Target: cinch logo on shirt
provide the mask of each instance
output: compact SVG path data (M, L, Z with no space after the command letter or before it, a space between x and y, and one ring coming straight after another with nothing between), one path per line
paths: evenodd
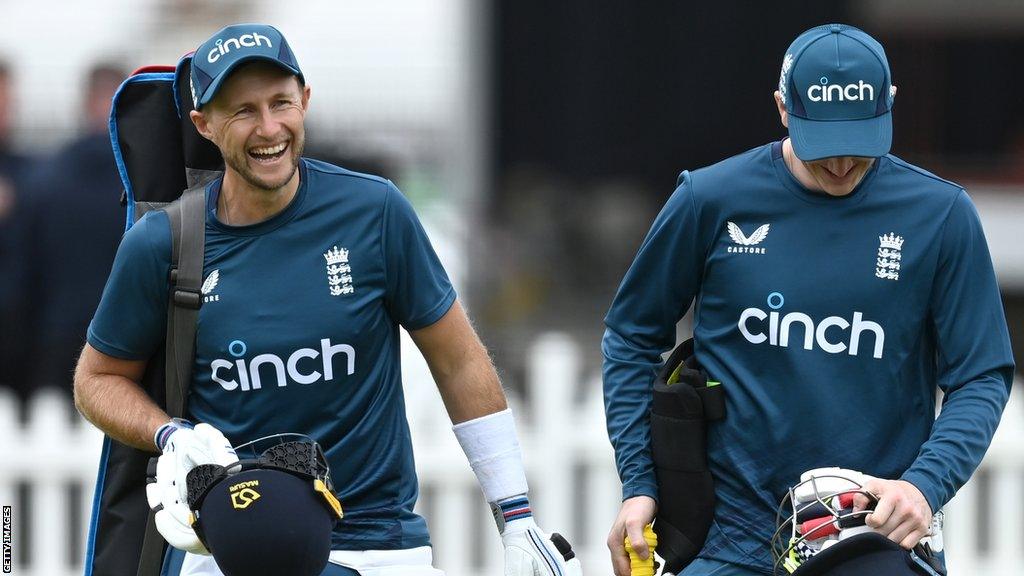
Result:
M267 47L273 47L270 39L255 32L251 34L243 34L237 38L219 39L215 42L216 46L209 51L207 58L209 63L214 63L223 55L229 53L232 49L232 42L235 50L244 47L252 47L261 46L265 40Z
M335 357L340 354L344 356L346 373L350 375L354 373L355 365L355 349L347 344L332 345L329 338L320 340L320 349L306 348L298 349L285 359L273 354L260 354L247 361L244 357L247 350L245 343L239 340L232 341L227 349L236 360L215 359L210 363L212 379L228 391L240 389L244 391L259 389L266 383L282 387L286 386L290 383L309 384L321 381L330 381L334 379ZM321 363L311 363L318 359ZM273 377L272 381L266 379Z
M852 322L838 316L830 316L816 323L809 315L799 312L792 312L781 315L779 311L784 303L784 296L777 291L768 295L767 303L772 312L766 312L758 308L747 308L741 313L737 326L746 340L754 344L760 344L766 341L772 346L789 347L791 332L796 323L802 330L804 350L813 350L816 345L827 353L837 354L845 352L856 357L860 350L862 336L867 332L873 335L873 358L882 359L885 334L883 327L877 323L864 319L861 312L854 312Z
M853 83L843 86L836 84L829 85L827 77L822 77L820 85L818 84L810 86L807 90L807 96L811 101L818 102L874 100L874 89L872 85L861 80L857 83Z

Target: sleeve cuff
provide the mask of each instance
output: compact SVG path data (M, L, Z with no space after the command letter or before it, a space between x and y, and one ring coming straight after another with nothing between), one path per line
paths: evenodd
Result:
M929 480L927 476L919 472L913 470L909 470L900 477L901 480L908 482L918 488L924 496L930 507L933 514L943 507L946 501L938 492L933 483Z
M87 333L86 341L95 349L104 354L119 359L132 361L143 360L147 360L150 355L142 355L128 351L122 349L102 341L90 328Z
M639 481L623 484L622 495L622 501L639 496L646 496L658 501L658 493L657 484L652 481Z
M416 330L427 327L434 324L439 320L450 310L456 299L456 292L454 287L449 287L448 291L438 304L427 313L409 322L403 324L407 330Z

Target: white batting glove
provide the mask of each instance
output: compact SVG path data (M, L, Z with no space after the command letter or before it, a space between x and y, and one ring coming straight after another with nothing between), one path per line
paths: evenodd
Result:
M569 543L559 534L548 535L537 526L532 516L527 498L523 496L492 504L492 508L504 546L505 576L582 576L582 568Z
M200 424L191 429L189 422L175 421L158 430L156 441L158 446L162 443L163 454L157 460L155 479L147 485L147 502L155 514L155 523L159 532L171 546L191 553L210 555L192 528L192 513L188 506L186 477L188 472L197 465L206 464L230 465L238 460L234 450L221 432L208 424ZM175 429L166 430L169 425Z

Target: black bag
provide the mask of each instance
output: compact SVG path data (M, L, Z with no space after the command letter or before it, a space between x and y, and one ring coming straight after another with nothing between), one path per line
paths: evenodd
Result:
M124 187L121 203L127 207L126 231L148 210L166 209L172 225L172 269L165 345L150 358L140 386L172 416L183 416L194 355L195 327L201 300L200 288L202 275L205 225L205 184L222 172L223 161L217 148L197 133L187 113L193 109L189 86L191 55L186 56L176 67L149 67L138 70L123 83L113 99L109 129L117 165ZM85 576L154 576L159 574L166 544L155 528L145 496L147 466L151 455L105 436L100 462L85 560Z
M693 560L702 547L712 522L715 500L713 480L706 461L706 422L723 418L725 414L725 399L723 387L717 382L709 381L706 373L697 365L694 355L694 342L692 338L677 346L663 366L655 381L651 411L651 446L658 486L659 506L653 528L658 538L657 552L665 560L665 572L676 574Z

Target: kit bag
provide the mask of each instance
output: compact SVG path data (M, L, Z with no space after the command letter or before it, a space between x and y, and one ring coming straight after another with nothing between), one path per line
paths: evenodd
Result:
M223 172L223 159L215 146L197 133L188 115L193 108L189 80L191 55L185 56L176 67L155 66L139 69L123 82L113 99L109 127L116 163L124 188L120 203L126 208L126 231L149 210L166 210L171 224L172 248L167 330L164 344L149 360L140 386L172 417L184 416L194 356L196 322L202 301L201 288L205 230L205 185ZM147 466L153 454L129 447L107 436L103 442L86 550L85 576L158 576L167 544L156 530L145 496Z

